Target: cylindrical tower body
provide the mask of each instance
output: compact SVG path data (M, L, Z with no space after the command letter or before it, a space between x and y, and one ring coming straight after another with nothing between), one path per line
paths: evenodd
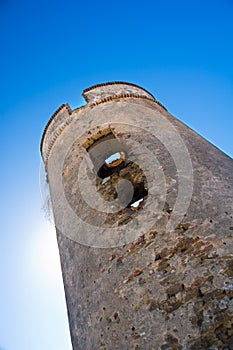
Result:
M72 111L68 105L62 105L50 120L43 135L41 147L43 159L47 171L63 274L73 350L96 349L141 349L145 350L185 349L196 350L233 349L233 160L175 118L147 91L135 85L126 83L109 83L97 85L83 92L87 105Z

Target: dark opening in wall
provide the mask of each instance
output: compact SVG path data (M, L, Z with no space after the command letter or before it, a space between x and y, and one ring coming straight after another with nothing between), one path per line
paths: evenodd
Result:
M138 209L142 206L144 200L147 198L148 194L148 190L145 186L144 182L143 182L141 183L140 183L135 186L134 187L134 193L133 197L131 201L128 205L127 207L133 210L137 210Z
M92 161L97 176L96 181L97 190L106 201L114 201L117 197L123 207L133 210L137 210L142 207L144 201L148 195L148 187L146 177L143 171L139 166L139 165L129 159L126 147L120 143L113 133L110 130L106 135L106 133L98 138L86 149Z
M120 152L116 152L110 155L105 159L103 163L97 171L97 175L101 178L103 179L110 176L116 172L116 171L118 167L118 170L125 166L125 163L126 155L124 151L118 151ZM109 144L105 146L108 146L109 148L107 149L110 149Z

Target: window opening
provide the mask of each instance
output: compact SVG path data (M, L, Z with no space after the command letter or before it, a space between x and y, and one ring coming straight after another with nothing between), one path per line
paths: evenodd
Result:
M88 153L94 166L94 169L97 175L96 180L96 184L97 190L106 201L112 201L117 198L121 201L121 194L123 202L125 194L127 198L127 193L119 194L116 190L117 186L120 180L124 179L130 181L133 186L133 194L130 202L126 205L124 210L137 211L142 207L148 195L148 187L146 177L143 171L139 166L139 165L131 161L128 157L128 153L126 149L119 141L112 132L108 128L108 132L102 131L101 137L97 138L97 136L93 134L93 142L87 147L83 145Z
M121 152L117 152L113 154L109 157L106 160L105 158L105 163L107 167L111 167L109 168L115 167L122 163L125 159L125 154L122 150Z

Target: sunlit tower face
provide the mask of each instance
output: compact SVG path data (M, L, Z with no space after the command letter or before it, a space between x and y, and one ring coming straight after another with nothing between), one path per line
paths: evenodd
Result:
M47 125L42 142L42 153L47 171L62 266L73 349L168 349L174 346L178 349L203 349L207 346L230 346L231 336L227 330L232 322L231 305L233 298L232 249L233 161L172 116L167 111L150 93L140 87L126 83L100 84L84 91L87 105L72 111L68 105L62 105ZM224 341L218 334L219 326L227 335ZM204 315L203 307L207 315L211 314L212 319Z

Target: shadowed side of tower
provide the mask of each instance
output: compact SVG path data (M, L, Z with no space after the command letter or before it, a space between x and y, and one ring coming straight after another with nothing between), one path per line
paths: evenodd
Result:
M97 85L84 91L83 95L88 104L72 111L68 105L62 105L49 121L42 138L41 149L48 176L60 254L73 349L162 349L233 349L233 160L176 119L147 91L133 84L117 82Z

